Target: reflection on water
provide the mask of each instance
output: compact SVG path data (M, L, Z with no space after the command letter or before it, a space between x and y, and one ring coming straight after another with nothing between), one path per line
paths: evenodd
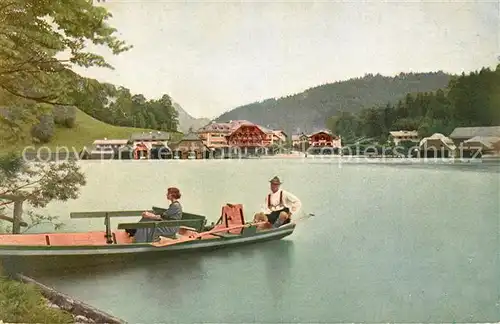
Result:
M265 244L261 247L265 270L265 276L267 280L267 284L271 292L273 307L281 308L283 299L282 298L287 291L287 287L290 285L291 275L291 270L293 267L294 242L290 240L282 240L266 247Z
M164 204L164 189L171 184L179 184L183 191L183 204L187 211L210 215L210 221L218 219L221 205L227 202L242 203L247 219L262 204L270 176L277 175L285 181L284 187L301 198L305 211L315 213L316 217L298 224L293 234L283 240L224 249L210 252L163 257L126 263L104 264L94 269L86 268L40 276L41 281L131 323L187 323L370 322L497 322L500 311L498 277L500 262L498 257L499 177L497 165L374 165L322 163L302 161L249 161L243 162L212 162L94 165L87 169L89 185L83 190L81 199L52 208L66 212L93 209L135 209ZM154 175L151 190L128 186ZM85 230L89 224L85 220L67 220L68 225ZM101 174L106 174L107 182L99 182ZM95 226L103 228L100 219Z

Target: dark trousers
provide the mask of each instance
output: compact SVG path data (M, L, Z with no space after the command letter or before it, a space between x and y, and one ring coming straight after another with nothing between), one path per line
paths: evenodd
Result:
M266 215L270 223L273 224L278 220L279 216L280 213L284 211L285 212L290 213L290 212L289 208L283 208L283 209L271 212L271 213ZM289 218L283 222L283 225L288 223L290 222L290 218Z

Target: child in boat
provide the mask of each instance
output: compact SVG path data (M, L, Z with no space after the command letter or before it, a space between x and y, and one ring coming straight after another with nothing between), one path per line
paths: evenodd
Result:
M178 200L181 198L181 194L178 188L172 187L167 190L166 198L171 202L167 210L161 215L155 215L154 213L147 211L143 212L141 220L138 222L145 222L169 220L182 220L182 206ZM142 228L135 230L127 230L130 236L134 237L136 243L144 243L154 241L160 236L172 238L176 238L179 227L175 226L176 227L165 227L153 229L154 228Z

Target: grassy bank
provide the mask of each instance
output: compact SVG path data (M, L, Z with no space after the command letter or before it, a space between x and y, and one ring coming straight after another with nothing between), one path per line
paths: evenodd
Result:
M62 310L49 307L39 290L34 286L16 281L10 280L2 274L0 269L0 321L7 323L74 323L73 316L69 313Z
M132 133L143 132L149 132L153 130L138 128L113 126L100 121L77 109L76 120L76 124L74 128L65 128L60 126L56 126L55 133L50 143L37 146L45 146L54 150L55 148L64 146L69 148L74 147L79 150L85 146L90 148L94 140L107 138L110 139L129 139ZM22 151L24 147L33 145L30 141L7 145L0 137L0 150L5 151L11 150ZM178 136L177 134L172 134L173 137Z

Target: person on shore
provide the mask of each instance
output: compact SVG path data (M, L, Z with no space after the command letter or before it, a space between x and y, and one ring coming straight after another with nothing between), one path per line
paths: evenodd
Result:
M166 196L170 203L169 207L160 216L148 211L143 212L141 220L138 222L164 221L169 220L181 220L183 211L182 206L178 200L181 198L181 194L178 188L172 187L168 188ZM176 227L163 227L154 229L152 228L142 228L135 230L127 230L130 236L134 237L136 243L143 243L150 242L160 236L172 238L176 238L179 227L175 226Z
M268 222L268 226L260 226L260 230L267 227L277 228L285 224L290 223L292 215L298 212L301 208L301 201L294 195L280 188L282 181L276 176L270 180L270 192L265 199L265 205L260 213L255 214L254 218L254 222Z

